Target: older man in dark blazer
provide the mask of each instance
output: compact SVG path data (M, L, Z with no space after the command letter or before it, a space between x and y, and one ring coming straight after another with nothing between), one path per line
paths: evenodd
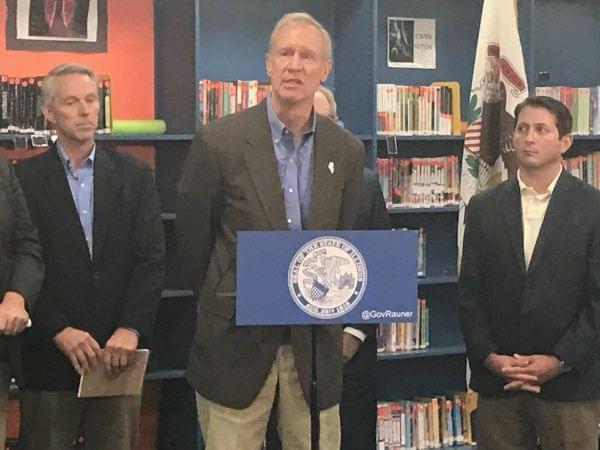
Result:
M37 232L31 222L26 203L18 180L10 163L0 156L0 300L0 358L0 449L5 447L6 411L11 376L15 376L18 383L22 385L22 365L19 340L15 335L22 332L26 327L43 279L43 265Z
M472 370L471 387L480 394L477 420L478 450L535 450L538 437L544 449L590 450L598 448L598 425L600 417L600 192L561 169L562 154L571 146L571 116L566 107L556 100L546 97L532 97L520 104L515 111L516 124L514 141L519 168L518 175L492 189L472 198L468 207L460 279L460 317Z
M201 128L195 137L180 183L176 227L187 274L199 290L199 308L197 330L192 346L187 374L188 379L197 392L201 427L208 449L252 450L261 448L277 385L279 390L278 416L279 431L285 449L310 449L309 391L310 379L310 326L239 327L235 325L236 279L236 240L238 230L317 230L350 229L354 225L359 199L363 160L362 143L326 118L313 114L312 103L315 91L328 74L331 66L331 41L322 26L306 13L285 15L274 28L267 57L267 71L271 79L272 91L267 100L259 105ZM339 449L339 404L342 378L341 327L323 326L317 330L317 368L321 414L321 450Z
M94 133L98 120L99 103L95 75L87 67L71 64L55 67L46 77L42 89L43 110L46 117L56 128L58 140L47 152L18 164L17 171L35 224L39 230L46 270L43 286L32 318L33 326L26 335L24 352L26 387L22 397L20 448L24 450L62 450L70 448L74 440L82 430L86 449L132 450L135 446L138 430L140 396L122 396L88 399L77 399L78 376L93 366L101 365L107 373L114 373L131 363L135 349L147 343L160 298L164 269L164 233L160 216L160 205L151 169L128 155L103 149L94 143Z

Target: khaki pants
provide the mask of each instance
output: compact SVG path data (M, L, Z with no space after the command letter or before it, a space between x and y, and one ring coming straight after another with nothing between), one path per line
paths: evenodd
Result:
M197 405L200 425L207 450L260 450L264 441L267 424L274 400L276 388L279 387L279 395L277 415L278 421L278 430L284 450L310 450L310 416L309 407L302 393L295 366L291 345L281 345L272 368L263 387L254 401L248 408L238 410L225 407L210 401L197 394ZM339 450L340 446L339 404L320 412L320 450Z
M71 450L74 442L82 430L85 450L133 450L138 439L141 396L124 396L84 399L77 398L76 392L66 391L40 391L24 390L21 394L21 421L19 437L19 450Z
M600 419L600 400L581 402L560 402L543 400L528 394L522 394L511 398L495 399L479 396L477 415L477 450L535 450L537 438L540 438L543 450L598 450L598 426Z

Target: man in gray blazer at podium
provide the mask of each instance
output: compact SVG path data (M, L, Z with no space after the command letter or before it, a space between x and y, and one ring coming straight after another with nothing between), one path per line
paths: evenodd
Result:
M277 388L279 397L277 414L280 435L285 449L301 450L310 448L309 387L310 383L310 326L239 327L235 325L236 283L236 232L244 230L317 230L350 229L354 224L358 206L363 163L363 148L361 142L328 119L313 113L313 97L320 83L326 79L331 68L331 40L326 30L307 13L292 13L283 16L273 29L266 59L266 68L272 84L272 93L261 104L203 127L196 134L180 180L176 227L183 267L199 295L197 331L191 348L187 377L196 390L200 425L208 450L257 450L261 448ZM324 326L317 329L317 365L321 430L319 447L323 450L338 450L340 443L339 412L342 378L341 327ZM271 280L256 280L265 284Z
M472 371L471 387L480 394L477 415L477 441L479 450L535 450L538 437L544 450L590 450L598 448L598 425L600 417L600 362L599 356L600 298L600 192L561 168L562 155L572 144L570 112L561 102L541 96L527 99L516 107L514 144L519 167L516 177L472 198L468 206L460 280L460 316Z

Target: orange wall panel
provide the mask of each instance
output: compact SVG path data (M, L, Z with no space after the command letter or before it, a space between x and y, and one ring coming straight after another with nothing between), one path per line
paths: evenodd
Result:
M108 13L107 46L107 53L91 53L20 51L11 51L6 49L6 4L4 0L0 0L0 73L17 77L43 75L51 68L63 62L75 62L85 64L100 74L107 74L111 76L113 119L150 119L154 118L154 29L152 0L107 0Z

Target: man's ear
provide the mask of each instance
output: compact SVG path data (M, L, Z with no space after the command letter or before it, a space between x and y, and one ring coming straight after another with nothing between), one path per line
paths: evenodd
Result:
M272 65L270 59L270 55L268 51L265 56L265 58L266 72L270 79L271 76L272 70Z
M53 123L54 123L54 116L51 109L48 105L43 105L41 108L46 121Z
M573 138L572 134L567 134L560 138L561 146L561 153L563 153L563 154L571 148L573 142Z
M332 62L331 60L327 60L323 67L323 70L321 78L321 82L325 82L327 79L330 72L332 68Z

